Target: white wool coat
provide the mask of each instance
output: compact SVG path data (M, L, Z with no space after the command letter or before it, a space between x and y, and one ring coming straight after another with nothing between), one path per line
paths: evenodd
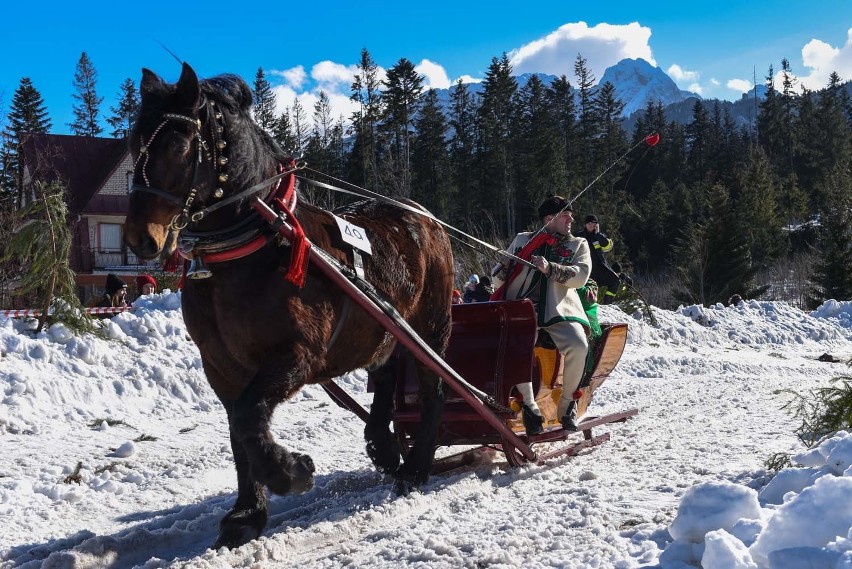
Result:
M534 254L543 256L550 262L552 269L547 277L536 269L526 266L521 267L520 274L509 284L505 299L519 299L537 296L538 300L536 308L539 328L543 328L561 321L576 321L588 328L589 323L578 294L577 289L585 286L591 272L592 262L587 240L570 235L554 234L558 241L553 245L543 244ZM517 235L507 250L513 253L520 251L535 234L531 232L524 232ZM498 264L494 270L495 287L502 285L507 276L507 270Z

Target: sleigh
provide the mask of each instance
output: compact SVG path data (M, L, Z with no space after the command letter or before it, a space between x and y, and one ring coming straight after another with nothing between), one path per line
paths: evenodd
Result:
M592 361L581 382L582 395L578 400L579 431L575 432L564 431L556 414L562 391L562 357L557 349L536 345L536 316L531 301L522 300L453 305L453 328L444 361L476 389L489 395L502 410L471 403L469 389L451 382L436 443L438 447L466 446L471 448L435 460L433 472L441 472L481 460L482 456L502 452L509 464L515 467L527 462L540 463L559 456L568 456L610 440L609 432L595 433L602 425L624 421L638 413L636 409L596 416L587 412L594 393L613 371L623 352L627 338L627 323L602 324L602 335L591 345ZM419 423L420 409L414 355L404 347L399 347L399 361L393 418L394 432L404 450L410 448ZM545 420L543 432L527 437L521 417L521 400L515 385L532 380L537 401ZM323 386L337 403L366 419L368 412L338 386L332 382Z

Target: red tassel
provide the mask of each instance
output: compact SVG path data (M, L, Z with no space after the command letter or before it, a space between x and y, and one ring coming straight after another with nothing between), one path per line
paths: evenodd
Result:
M656 145L660 140L660 134L658 133L654 133L652 134L647 136L644 140L645 143L652 147Z
M578 400L583 397L583 393L582 389L577 389L573 394L572 396L574 400Z
M307 240L301 227L296 221L293 225L294 232L294 236L291 243L291 255L290 264L285 278L299 288L303 288L306 277L308 260L310 248L310 244ZM295 217L290 219L295 221Z

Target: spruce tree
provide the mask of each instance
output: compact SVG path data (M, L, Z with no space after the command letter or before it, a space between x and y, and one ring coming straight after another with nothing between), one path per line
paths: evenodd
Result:
M376 127L381 115L381 104L380 81L378 77L378 66L366 48L363 47L355 76L350 88L350 100L358 104L358 108L351 117L351 132L355 137L355 147L359 150L357 179L361 180L363 186L376 192L379 188L377 162L378 153L376 135Z
M751 257L759 268L767 268L785 252L786 243L782 231L782 219L779 214L779 205L775 183L771 174L768 160L761 147L755 147L749 151L747 167L739 173L740 195L736 209L741 228L740 235L746 241Z
M392 153L388 164L395 166L388 176L390 184L398 195L410 197L411 191L410 154L413 120L418 110L418 105L423 89L423 77L416 73L413 62L403 57L393 66L387 70L387 77L382 83L385 88L382 96L384 103L384 113L382 119L382 129L388 136Z
M852 168L852 157L846 156L829 174L825 181L825 204L820 213L820 222L818 240L818 259L812 279L812 286L807 299L810 308L816 308L827 299L844 300L852 300L852 273L849 269L852 265Z
M563 163L561 169L565 174L565 191L574 194L573 190L577 189L576 172L577 151L576 146L576 108L572 88L566 76L562 75L557 79L553 80L547 92L549 107L554 119L554 127L558 136Z
M23 77L13 96L8 116L8 123L3 133L4 143L2 151L3 162L2 178L5 191L12 195L5 201L11 209L16 210L22 205L23 197L22 168L20 164L20 149L27 135L46 133L53 127L44 102L41 95L36 89L29 78Z
M718 184L711 187L709 199L709 215L706 223L692 224L676 248L679 262L676 268L681 280L681 287L673 293L677 300L708 305L726 301L734 294L739 294L744 298L751 298L760 292L753 290L753 281L756 269L752 264L748 248L741 236L731 208L727 189Z
M458 220L470 220L473 212L479 207L475 185L474 167L476 152L476 141L477 137L476 122L477 109L474 95L472 95L467 85L460 78L450 92L449 122L452 132L449 142L453 182L457 194L461 199L454 201L450 206L451 219Z
M270 84L266 78L262 67L258 67L253 86L253 107L255 120L261 128L270 133L274 130L276 121L275 110L275 96Z
M512 170L513 166L511 142L511 129L514 111L512 101L518 87L507 54L503 53L501 59L493 58L483 81L482 104L480 108L480 122L483 136L485 168L481 187L497 190L495 203L504 210L501 212L495 211L498 221L502 221L501 231L507 236L517 232L516 204Z
M441 109L437 93L434 89L430 89L423 97L419 113L414 123L416 135L412 144L412 198L422 204L440 218L447 218L451 198L452 179L449 173L449 159L447 149L447 121Z
M275 122L272 129L272 135L276 142L286 151L291 153L296 157L297 151L295 138L293 134L289 108L285 108L282 113Z
M140 97L133 80L127 77L122 84L117 99L117 105L110 108L112 115L106 122L114 129L110 135L114 138L126 138L129 134L133 127L139 110L140 102Z
M4 265L13 261L20 267L15 294L32 299L41 310L38 326L39 331L46 326L52 308L52 321L62 320L76 329L93 330L91 320L80 310L81 306L76 294L75 274L70 267L69 260L72 237L67 221L67 205L62 187L58 184L47 184L38 180L31 189L37 198L19 213L21 223L13 235L0 261Z
M81 56L77 64L73 82L74 91L71 97L77 102L73 105L74 121L68 124L73 134L80 136L98 136L103 130L99 123L99 108L104 98L98 97L96 91L97 73L86 52L82 52Z
M578 141L579 156L578 167L580 175L580 187L586 187L594 177L593 170L593 140L595 133L595 121L593 103L593 89L596 82L596 78L588 67L587 60L578 53L574 65L574 73L577 80L577 87L576 94Z

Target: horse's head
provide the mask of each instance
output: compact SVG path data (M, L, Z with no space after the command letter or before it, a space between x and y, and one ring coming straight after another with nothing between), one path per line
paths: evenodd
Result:
M207 165L198 163L198 154L201 150L201 135L200 110L201 94L197 76L189 65L185 64L177 84L168 84L148 69L144 69L140 87L141 97L140 113L130 137L131 152L134 159L133 186L125 229L125 242L138 257L149 259L161 255L165 257L174 251L179 225L187 222L179 217L193 187L193 178L198 177L197 169Z
M174 84L167 83L145 68L140 86L141 100L140 113L130 137L131 152L134 159L133 184L125 230L125 241L133 252L141 258L167 257L174 251L180 231L188 226L203 230L202 209L230 193L235 181L230 178L227 164L234 158L230 144L255 128L250 113L252 98L251 90L243 80L235 76L225 75L200 82L192 68L184 62L180 79ZM238 155L238 162L245 163L244 158ZM221 209L216 215L227 215Z

